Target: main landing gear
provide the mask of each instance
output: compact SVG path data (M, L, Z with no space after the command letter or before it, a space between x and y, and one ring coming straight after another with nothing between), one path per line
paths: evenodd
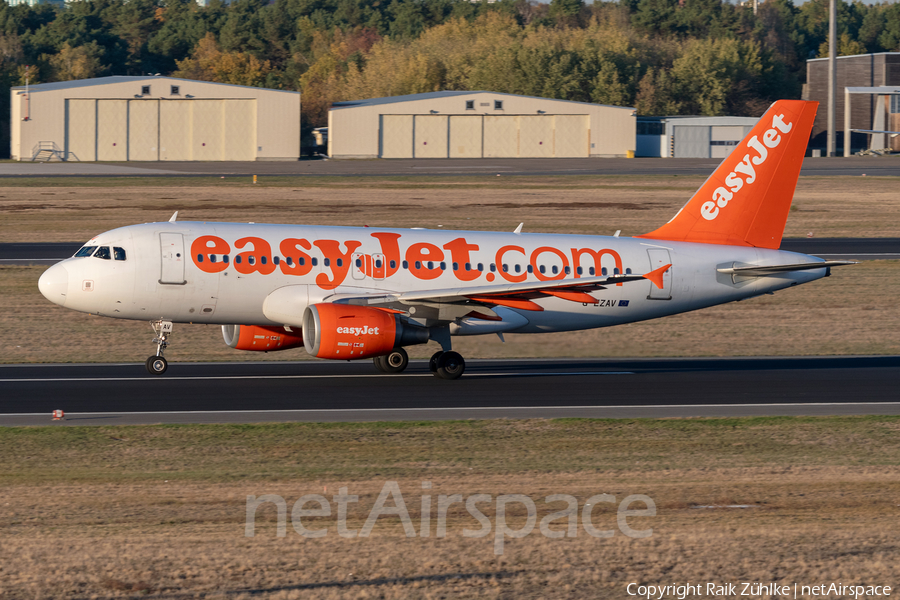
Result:
M465 362L462 356L456 352L452 351L439 351L432 356L429 362L429 367L432 373L439 378L449 380L455 380L462 376L465 370Z
M465 371L465 361L461 355L452 351L439 351L432 356L429 362L430 371L438 378L449 380L459 379ZM373 361L376 368L383 373L394 374L402 372L407 368L409 361L407 353L403 348L395 348L387 355L375 357ZM150 360L156 357L148 358L148 369Z
M156 335L152 342L157 344L157 353L146 360L145 364L149 373L155 375L161 375L167 371L168 364L163 355L165 349L168 345L167 339L172 332L173 324L171 321L159 320L150 323Z
M401 347L393 349L389 354L382 356L375 357L373 360L374 365L379 371L390 374L394 374L402 372L407 368L409 362L408 353Z

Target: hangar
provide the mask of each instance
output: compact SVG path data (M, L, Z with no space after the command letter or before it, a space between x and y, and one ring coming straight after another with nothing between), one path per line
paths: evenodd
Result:
M426 158L623 157L633 155L635 147L635 110L630 108L481 91L444 91L335 103L328 115L328 155L335 158Z
M300 156L300 93L156 76L112 76L108 77L16 87L11 88L11 156L13 160L119 161L221 161L298 160Z
M637 157L722 158L727 157L759 120L755 117L692 117L671 116L667 117L637 117Z

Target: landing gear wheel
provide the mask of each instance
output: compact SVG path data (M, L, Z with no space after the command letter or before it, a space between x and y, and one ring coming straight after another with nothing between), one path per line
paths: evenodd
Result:
M437 367L436 376L443 379L452 380L458 379L464 373L465 367L465 361L461 355L452 351L442 353L437 360Z
M438 368L437 364L440 357L443 353L443 351L438 351L430 358L429 363L429 368L432 373L437 373Z
M149 373L155 375L161 375L165 373L167 369L167 362L165 358L161 356L150 356L146 362L146 367Z
M400 373L407 368L409 361L407 352L402 348L395 348L387 355L375 357L373 360L374 365L379 371L390 374Z
M389 354L382 357L383 370L387 373L399 373L405 370L408 366L409 360L407 352L402 348L399 347L392 350Z

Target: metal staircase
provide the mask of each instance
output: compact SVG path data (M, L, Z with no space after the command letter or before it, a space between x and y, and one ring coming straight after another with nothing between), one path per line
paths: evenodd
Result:
M63 161L65 160L63 152L54 141L40 141L34 146L32 154L32 162L48 162L54 158Z

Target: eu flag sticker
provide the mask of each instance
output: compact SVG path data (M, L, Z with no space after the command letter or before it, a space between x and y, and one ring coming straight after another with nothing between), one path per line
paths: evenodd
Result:
M627 307L629 304L629 300L620 300L619 302L619 306L622 307Z

